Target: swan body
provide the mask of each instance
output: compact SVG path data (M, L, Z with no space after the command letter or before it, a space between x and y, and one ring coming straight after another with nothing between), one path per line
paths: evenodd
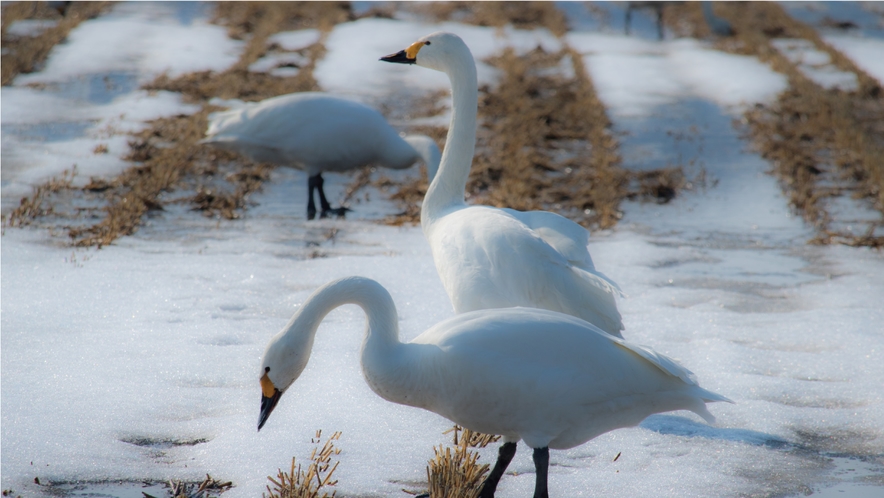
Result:
M466 44L456 35L441 32L426 36L405 50L380 59L389 62L414 64L445 72L451 81L453 104L451 123L438 171L423 201L421 215L422 229L431 247L438 273L457 313L491 308L519 306L538 307L579 317L618 337L623 326L614 296L622 293L615 283L595 269L587 248L588 234L583 227L557 214L541 211L523 212L486 206L467 206L464 194L474 153L478 96L475 62Z
M376 110L358 102L318 92L303 92L273 97L241 108L212 114L204 143L242 154L254 160L302 169L308 173L308 217L312 219L316 211L313 199L313 190L318 189L323 214L343 212L330 208L322 188L322 173L346 171L370 164L396 169L404 169L422 159L427 166L429 179L436 175L441 153L431 137L420 135L401 137Z
M366 336L360 353L364 376L372 391L388 401L429 410L474 431L505 436L504 448L515 452L515 441L522 440L537 451L547 451L575 447L607 431L635 425L652 413L683 409L691 410L710 422L714 420L704 403L730 400L700 387L692 373L668 357L604 333L594 325L570 315L533 308L488 309L458 315L437 324L408 343L400 343L396 308L388 292L376 281L359 277L349 277L326 284L311 295L284 329L269 341L261 366L262 406L259 431L282 394L293 384L307 365L317 327L328 312L344 303L361 305L367 316ZM485 496L493 496L495 481Z

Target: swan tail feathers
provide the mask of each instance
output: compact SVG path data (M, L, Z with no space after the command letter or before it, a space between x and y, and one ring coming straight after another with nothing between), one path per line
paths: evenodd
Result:
M699 387L697 379L695 374L674 360L645 346L635 344L627 343L621 340L616 342L622 347L636 354L651 363L659 369L668 374L681 380L689 385ZM717 396L716 394L709 392L704 389L703 392L710 395Z
M706 406L706 403L713 402L723 402L734 403L733 401L726 397L700 387L696 386L694 402L689 409L704 419L708 424L714 424L716 419L711 413Z
M700 395L704 402L725 402L735 404L734 401L724 396L714 392L701 388L700 389L701 391Z

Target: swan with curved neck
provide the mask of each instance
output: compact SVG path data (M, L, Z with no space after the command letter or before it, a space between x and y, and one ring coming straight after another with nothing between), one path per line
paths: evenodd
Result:
M714 420L704 403L729 399L699 387L693 374L673 360L644 347L629 344L580 319L560 313L531 308L492 309L461 314L437 324L408 343L400 343L397 310L389 293L377 282L358 276L333 281L312 293L284 329L272 338L264 353L260 373L262 397L258 431L264 426L280 399L306 368L319 324L332 309L345 304L358 304L368 317L361 353L362 372L371 390L386 400L431 411L472 430L505 437L497 462L483 486L482 497L492 497L501 476L514 455L519 439L533 448L537 475L535 497L547 497L548 449L569 449L610 430L637 425L650 414L674 410L689 409L710 422Z
M464 194L473 158L476 138L478 90L475 62L469 49L459 37L450 33L439 32L426 36L402 51L380 59L387 62L414 64L447 73L451 82L453 106L450 125L438 172L423 201L421 213L422 229L431 247L438 273L457 313L484 309L519 306L536 307L565 313L581 318L618 337L624 326L614 298L621 292L618 286L595 268L587 248L588 233L583 227L557 214L544 211L523 212L486 206L467 206Z

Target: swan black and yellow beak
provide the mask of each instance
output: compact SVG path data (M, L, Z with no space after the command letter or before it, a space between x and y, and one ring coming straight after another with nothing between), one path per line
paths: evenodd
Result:
M260 380L262 391L261 407L258 424L258 432L263 427L272 412L276 406L282 394L282 392L277 389L270 380L266 372L265 373Z
M416 63L417 55L421 47L430 42L415 42L406 49L380 58L381 61L389 62L393 63L414 64Z

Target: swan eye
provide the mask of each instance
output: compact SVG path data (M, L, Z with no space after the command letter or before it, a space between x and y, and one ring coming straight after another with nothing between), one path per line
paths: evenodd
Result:
M425 41L425 45L429 45L427 46L431 45L431 42L430 41Z

